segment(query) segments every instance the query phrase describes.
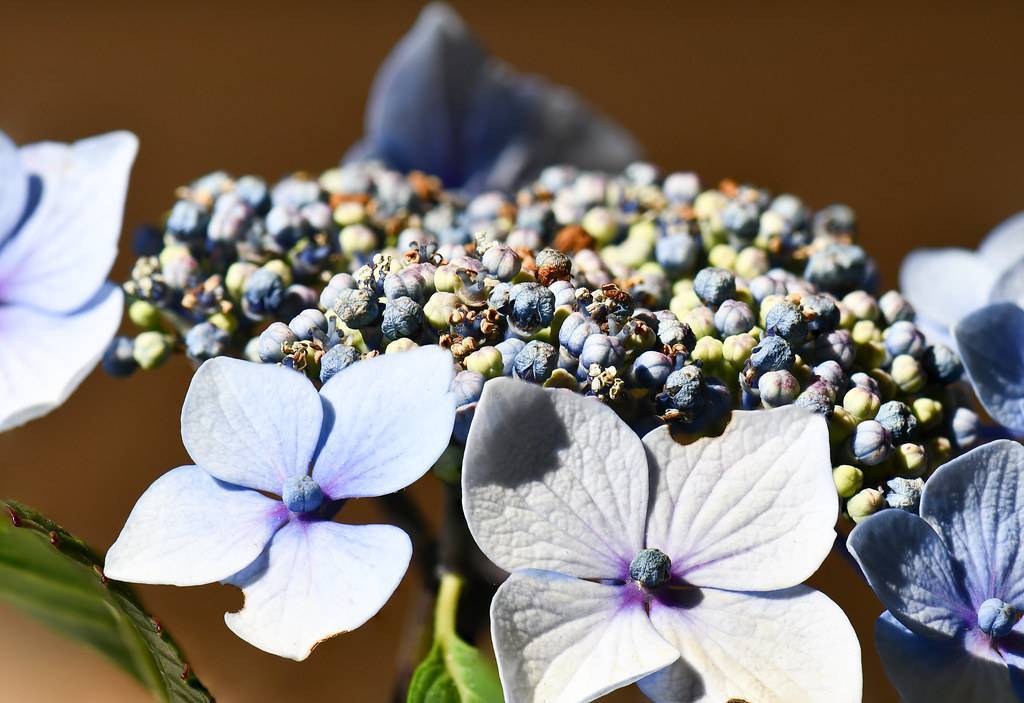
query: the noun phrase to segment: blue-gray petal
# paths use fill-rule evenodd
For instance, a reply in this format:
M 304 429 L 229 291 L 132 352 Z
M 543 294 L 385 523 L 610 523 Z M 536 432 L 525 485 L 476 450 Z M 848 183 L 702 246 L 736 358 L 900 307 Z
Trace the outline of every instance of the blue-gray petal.
M 21 218 L 28 200 L 29 188 L 28 178 L 22 167 L 18 149 L 2 130 L 0 133 L 0 245 L 13 233 Z
M 992 417 L 1018 434 L 1024 434 L 1024 310 L 1011 303 L 998 303 L 983 308 L 969 315 L 957 324 L 954 331 L 959 352 L 979 400 Z
M 888 677 L 905 703 L 934 703 L 938 701 L 1012 701 L 1020 699 L 1014 695 L 1007 666 L 994 652 L 985 657 L 982 646 L 976 654 L 964 639 L 948 640 L 937 640 L 914 634 L 886 611 L 877 621 L 875 635 L 877 649 Z
M 551 163 L 570 163 L 587 168 L 617 170 L 639 157 L 639 150 L 629 134 L 592 110 L 568 90 L 551 86 L 539 79 L 518 75 L 502 62 L 489 56 L 483 46 L 451 8 L 441 3 L 428 4 L 410 32 L 397 44 L 382 66 L 374 82 L 367 109 L 364 140 L 351 149 L 345 159 L 379 158 L 394 168 L 405 171 L 419 169 L 440 177 L 447 187 L 478 191 L 490 188 L 508 189 Z

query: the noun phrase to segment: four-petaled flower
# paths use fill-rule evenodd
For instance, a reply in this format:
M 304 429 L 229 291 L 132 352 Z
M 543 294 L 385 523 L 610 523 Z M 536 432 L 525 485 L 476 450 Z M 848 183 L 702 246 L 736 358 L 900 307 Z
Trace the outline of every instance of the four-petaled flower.
M 424 9 L 412 30 L 402 39 L 387 58 L 374 81 L 366 112 L 364 139 L 350 150 L 345 160 L 376 158 L 401 171 L 420 170 L 440 177 L 447 187 L 476 191 L 488 189 L 510 190 L 547 165 L 562 164 L 615 172 L 640 157 L 640 149 L 630 135 L 612 121 L 594 111 L 570 90 L 549 84 L 537 77 L 517 74 L 504 63 L 491 57 L 450 6 L 433 2 Z
M 49 412 L 65 401 L 99 360 L 120 322 L 123 306 L 121 290 L 105 280 L 116 256 L 129 174 L 137 149 L 137 138 L 128 132 L 116 132 L 68 144 L 44 142 L 18 148 L 0 131 L 0 336 L 5 352 L 0 367 L 0 430 L 10 429 Z
M 463 478 L 464 508 L 471 531 L 488 558 L 512 574 L 499 589 L 491 606 L 492 636 L 507 701 L 587 701 L 635 681 L 652 700 L 660 702 L 723 701 L 733 698 L 764 702 L 860 701 L 861 686 L 860 650 L 854 631 L 843 612 L 827 597 L 801 583 L 817 569 L 833 544 L 838 506 L 830 471 L 828 436 L 824 420 L 793 406 L 767 411 L 735 412 L 725 434 L 681 446 L 664 426 L 639 439 L 606 405 L 567 391 L 542 389 L 517 381 L 497 379 L 486 384 L 467 442 Z
M 362 625 L 386 603 L 406 572 L 412 552 L 409 537 L 391 525 L 344 525 L 331 520 L 346 498 L 384 495 L 402 489 L 424 474 L 447 446 L 454 422 L 455 406 L 449 387 L 454 372 L 451 354 L 435 346 L 358 362 L 331 378 L 319 392 L 302 374 L 286 368 L 219 357 L 204 363 L 194 376 L 182 410 L 182 441 L 196 465 L 176 468 L 159 478 L 140 498 L 106 558 L 105 575 L 118 580 L 188 586 L 220 581 L 240 587 L 246 596 L 243 610 L 225 615 L 226 623 L 239 637 L 268 652 L 298 660 L 305 659 L 319 641 Z
M 1021 556 L 1024 522 L 1024 446 L 1001 439 L 977 448 L 939 468 L 925 485 L 920 504 L 920 517 L 904 510 L 886 510 L 862 522 L 851 533 L 848 544 L 871 585 L 887 609 L 876 626 L 876 644 L 889 677 L 908 703 L 943 701 L 981 701 L 998 703 L 1024 699 L 1024 628 L 1019 623 L 1024 607 L 1024 561 Z

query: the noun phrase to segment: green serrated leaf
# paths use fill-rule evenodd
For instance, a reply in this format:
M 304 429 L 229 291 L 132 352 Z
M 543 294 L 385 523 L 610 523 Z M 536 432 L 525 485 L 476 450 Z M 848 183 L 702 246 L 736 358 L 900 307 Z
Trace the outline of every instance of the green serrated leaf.
M 504 699 L 496 667 L 476 649 L 459 638 L 455 632 L 455 613 L 462 584 L 461 578 L 452 574 L 445 574 L 442 579 L 435 611 L 434 642 L 428 655 L 415 671 L 410 683 L 407 703 L 501 703 Z
M 169 703 L 210 703 L 213 698 L 191 670 L 180 649 L 156 619 L 147 614 L 133 592 L 126 584 L 108 580 L 102 575 L 101 562 L 88 546 L 39 513 L 16 502 L 0 499 L 0 598 L 66 635 L 96 649 L 135 678 L 159 700 Z

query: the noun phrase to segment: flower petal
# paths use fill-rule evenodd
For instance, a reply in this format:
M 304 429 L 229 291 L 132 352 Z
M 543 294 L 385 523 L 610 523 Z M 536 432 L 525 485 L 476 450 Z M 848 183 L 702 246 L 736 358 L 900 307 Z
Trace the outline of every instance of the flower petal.
M 547 571 L 525 570 L 514 573 L 498 589 L 491 606 L 492 637 L 503 689 L 509 703 L 541 701 L 553 703 L 573 703 L 592 700 L 669 665 L 679 657 L 678 652 L 656 633 L 639 600 L 629 601 L 627 587 L 598 584 Z
M 181 418 L 181 430 L 184 446 L 194 461 L 216 478 L 233 484 L 280 494 L 284 480 L 290 476 L 305 474 L 315 451 L 323 420 L 323 409 L 316 389 L 303 374 L 280 366 L 244 361 L 227 357 L 218 357 L 207 361 L 196 371 L 184 401 Z
M 997 440 L 978 447 L 942 466 L 930 477 L 922 497 L 919 514 L 937 530 L 955 560 L 962 566 L 972 607 L 976 609 L 986 599 L 995 597 L 1014 604 L 1024 604 L 1024 561 L 1021 557 L 1024 528 L 1024 447 L 1010 440 Z
M 858 524 L 848 537 L 847 546 L 859 564 L 873 590 L 889 611 L 909 628 L 922 635 L 952 637 L 962 630 L 965 623 L 976 616 L 961 586 L 962 575 L 939 536 L 924 520 L 903 510 L 886 510 Z
M 999 303 L 982 308 L 962 320 L 954 329 L 958 349 L 977 396 L 985 408 L 997 421 L 1018 433 L 1024 434 L 1024 310 L 1011 303 Z
M 395 591 L 407 569 L 412 553 L 411 541 L 403 531 L 390 525 L 349 525 L 320 521 L 308 522 L 300 519 L 291 522 L 277 532 L 261 558 L 226 582 L 243 589 L 246 604 L 239 612 L 225 614 L 225 622 L 236 635 L 262 650 L 299 661 L 305 659 L 319 642 L 340 633 L 359 627 L 379 611 Z
M 643 546 L 643 533 L 648 497 L 647 465 L 641 441 L 613 411 L 598 401 L 564 390 L 546 390 L 522 381 L 500 378 L 486 383 L 468 436 L 463 463 L 463 506 L 471 532 L 484 553 L 502 569 L 541 568 L 585 578 L 626 578 L 630 561 Z
M 1024 211 L 1008 218 L 998 225 L 987 235 L 978 248 L 978 254 L 998 273 L 1005 271 L 1009 265 L 1024 259 Z
M 1006 664 L 997 658 L 979 656 L 968 651 L 962 641 L 930 638 L 916 634 L 908 629 L 887 611 L 877 621 L 875 633 L 876 646 L 887 675 L 905 703 L 934 703 L 938 701 L 1018 701 L 1012 690 Z
M 455 417 L 455 399 L 449 388 L 454 374 L 453 356 L 447 351 L 434 345 L 398 354 L 388 354 L 354 364 L 332 377 L 320 391 L 326 408 L 321 444 L 312 475 L 326 494 L 334 498 L 386 495 L 412 484 L 429 469 L 448 445 Z
M 996 303 L 1003 302 L 1013 303 L 1019 307 L 1024 306 L 1024 259 L 1020 259 L 1007 267 L 997 279 L 989 297 L 990 302 Z M 1024 232 L 1021 237 L 1024 239 Z
M 79 310 L 69 315 L 56 315 L 19 305 L 0 305 L 0 343 L 7 351 L 0 361 L 0 431 L 5 431 L 48 413 L 65 401 L 97 364 L 120 322 L 123 309 L 123 295 L 118 287 L 108 284 L 101 288 L 95 297 Z
M 130 169 L 137 150 L 137 138 L 129 132 L 115 132 L 67 145 L 47 142 L 22 147 L 20 154 L 24 170 L 42 179 L 41 200 L 15 237 L 6 242 L 0 253 L 0 302 L 24 304 L 55 312 L 69 312 L 80 307 L 93 297 L 107 276 L 116 256 Z
M 986 304 L 998 273 L 983 259 L 967 249 L 946 248 L 942 249 L 921 249 L 911 252 L 902 262 L 899 278 L 901 291 L 912 304 L 920 316 L 941 328 L 948 328 L 971 312 Z
M 29 191 L 28 179 L 22 167 L 20 156 L 17 149 L 4 132 L 0 130 L 0 246 L 12 233 L 22 217 L 28 199 Z
M 844 612 L 825 595 L 803 585 L 783 590 L 759 593 L 744 593 L 701 588 L 699 601 L 685 608 L 669 606 L 657 600 L 651 603 L 650 619 L 657 631 L 680 650 L 681 660 L 669 668 L 639 682 L 641 690 L 657 703 L 719 702 L 736 699 L 766 703 L 861 702 L 862 677 L 859 645 L 854 631 Z
M 366 114 L 365 139 L 350 151 L 345 159 L 376 157 L 401 170 L 420 169 L 439 176 L 446 185 L 474 191 L 511 188 L 543 167 L 555 163 L 567 163 L 587 168 L 616 171 L 638 158 L 641 150 L 625 130 L 599 114 L 570 91 L 530 76 L 521 75 L 490 55 L 449 5 L 433 2 L 424 9 L 411 31 L 397 44 L 380 69 L 374 81 Z
M 674 574 L 694 585 L 744 590 L 769 590 L 792 586 L 806 580 L 820 565 L 834 542 L 838 503 L 831 471 L 828 432 L 824 419 L 793 406 L 765 411 L 735 411 L 724 433 L 718 438 L 704 438 L 685 446 L 676 442 L 667 427 L 658 428 L 644 437 L 650 463 L 653 501 L 649 511 L 646 546 L 661 549 L 672 559 Z
M 288 511 L 282 504 L 257 492 L 218 481 L 197 466 L 184 466 L 172 470 L 157 479 L 139 498 L 118 538 L 107 552 L 104 568 L 105 575 L 116 580 L 143 583 L 189 586 L 212 583 L 229 577 L 250 564 L 259 557 L 274 534 L 288 519 Z

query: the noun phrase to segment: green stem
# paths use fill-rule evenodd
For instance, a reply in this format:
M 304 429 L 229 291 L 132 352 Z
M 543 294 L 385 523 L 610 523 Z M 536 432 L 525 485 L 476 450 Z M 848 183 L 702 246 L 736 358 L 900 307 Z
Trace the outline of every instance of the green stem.
M 455 634 L 456 616 L 458 608 L 459 597 L 464 585 L 464 579 L 459 575 L 449 572 L 444 572 L 441 577 L 439 590 L 437 596 L 434 617 L 434 630 L 435 640 L 443 640 Z

